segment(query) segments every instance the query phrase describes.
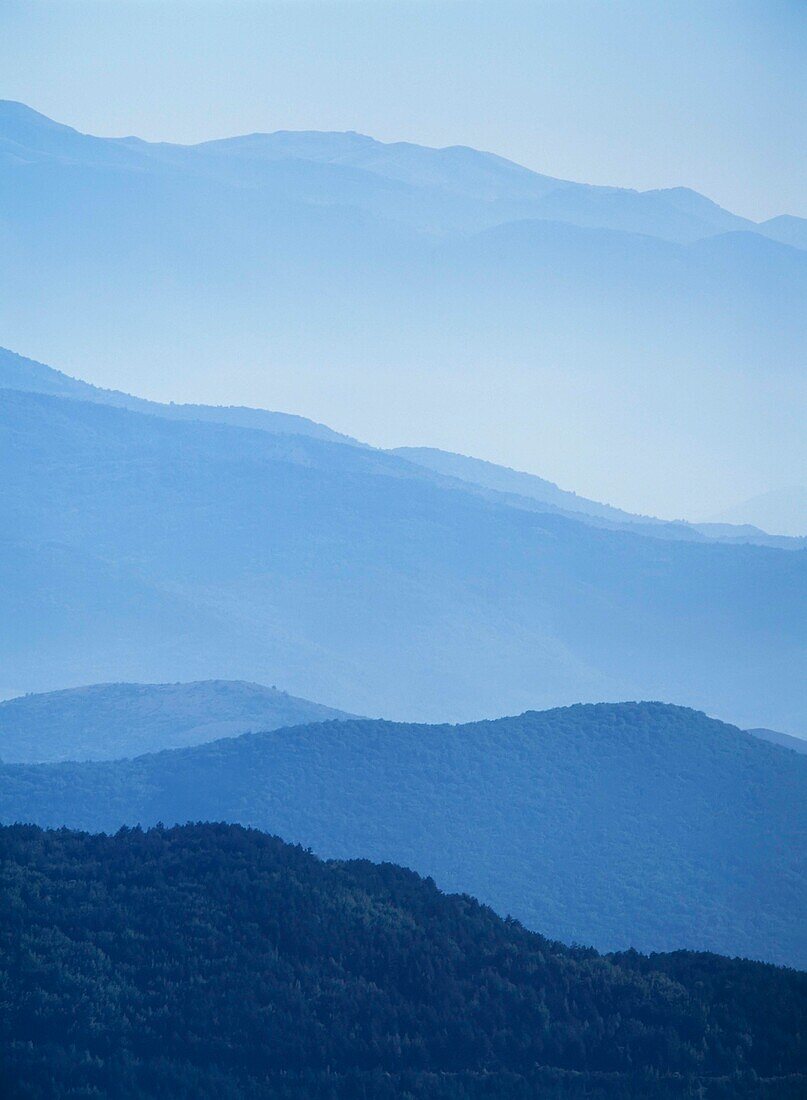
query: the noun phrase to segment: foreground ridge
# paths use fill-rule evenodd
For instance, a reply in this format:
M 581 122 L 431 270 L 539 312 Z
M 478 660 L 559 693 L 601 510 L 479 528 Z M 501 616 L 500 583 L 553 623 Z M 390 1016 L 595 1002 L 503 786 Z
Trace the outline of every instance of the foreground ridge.
M 0 925 L 4 1011 L 0 1034 L 5 1096 L 48 1097 L 75 1095 L 168 1095 L 175 1097 L 532 1096 L 641 1097 L 652 1080 L 653 1096 L 799 1096 L 807 1083 L 803 1033 L 807 974 L 705 954 L 599 956 L 591 949 L 563 947 L 496 915 L 467 896 L 445 896 L 429 881 L 392 864 L 321 862 L 309 853 L 260 832 L 221 823 L 94 835 L 21 826 L 0 829 L 3 858 Z

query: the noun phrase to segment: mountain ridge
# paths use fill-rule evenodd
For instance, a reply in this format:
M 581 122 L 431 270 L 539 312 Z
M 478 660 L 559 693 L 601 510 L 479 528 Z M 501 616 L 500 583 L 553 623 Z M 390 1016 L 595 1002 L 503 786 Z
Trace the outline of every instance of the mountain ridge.
M 505 494 L 513 502 L 520 497 L 535 500 L 561 514 L 585 517 L 587 522 L 598 522 L 618 528 L 628 525 L 634 531 L 660 538 L 704 538 L 719 541 L 735 541 L 795 550 L 807 548 L 807 537 L 772 534 L 750 524 L 738 525 L 714 523 L 694 523 L 683 519 L 671 520 L 631 513 L 612 505 L 590 500 L 572 491 L 560 489 L 556 484 L 537 475 L 480 459 L 431 447 L 402 446 L 390 449 L 391 453 L 429 469 Z
M 179 156 L 195 153 L 240 154 L 258 151 L 270 160 L 297 159 L 346 164 L 404 183 L 419 182 L 416 169 L 424 162 L 432 168 L 429 182 L 457 187 L 451 175 L 452 161 L 461 161 L 464 168 L 475 167 L 482 180 L 464 196 L 489 201 L 501 195 L 496 185 L 496 171 L 517 189 L 517 198 L 532 199 L 550 196 L 565 199 L 572 194 L 621 200 L 639 199 L 647 204 L 659 200 L 702 227 L 704 236 L 710 233 L 709 218 L 715 219 L 713 232 L 743 227 L 762 233 L 778 218 L 759 223 L 735 215 L 694 190 L 682 186 L 644 190 L 579 183 L 537 172 L 495 153 L 461 145 L 431 147 L 405 141 L 382 141 L 355 131 L 298 131 L 280 130 L 209 139 L 187 145 L 146 141 L 136 137 L 98 138 L 54 121 L 24 104 L 11 101 L 0 101 L 0 113 L 27 124 L 25 136 L 42 126 L 47 132 L 69 135 L 69 141 L 109 142 L 122 151 L 145 152 L 159 162 L 175 150 Z M 550 220 L 557 219 L 563 205 L 548 208 L 545 215 Z
M 692 523 L 633 514 L 611 505 L 589 500 L 535 475 L 467 456 L 428 447 L 403 446 L 376 450 L 397 457 L 463 484 L 505 495 L 506 502 L 518 505 L 519 498 L 535 500 L 560 514 L 612 522 L 616 527 L 629 522 L 635 531 L 661 538 L 709 538 L 719 541 L 737 541 L 788 549 L 801 549 L 807 541 L 790 536 L 777 536 L 750 525 Z M 248 407 L 163 403 L 97 387 L 44 364 L 0 347 L 0 388 L 84 400 L 177 420 L 198 420 L 291 435 L 299 434 L 360 447 L 368 446 L 359 440 L 297 415 Z
M 285 434 L 301 434 L 360 447 L 359 442 L 328 427 L 298 415 L 242 406 L 216 406 L 193 403 L 162 403 L 122 392 L 99 387 L 0 346 L 0 389 L 6 388 L 94 402 L 159 416 L 169 419 L 209 421 Z
M 557 939 L 611 949 L 663 950 L 686 947 L 744 955 L 796 966 L 807 965 L 807 942 L 800 916 L 807 898 L 802 856 L 807 830 L 807 758 L 688 709 L 656 703 L 581 705 L 456 726 L 348 720 L 252 734 L 116 762 L 0 766 L 0 820 L 113 832 L 121 826 L 219 819 L 266 829 L 328 857 L 392 860 L 434 877 L 442 889 L 465 891 Z
M 576 518 L 518 506 L 375 449 L 194 420 L 177 421 L 91 402 L 3 389 L 0 396 L 0 499 L 15 537 L 0 543 L 4 622 L 25 624 L 14 635 L 0 631 L 7 695 L 83 682 L 230 679 L 277 682 L 301 697 L 327 699 L 344 711 L 416 719 L 457 719 L 597 698 L 664 697 L 724 715 L 745 727 L 764 725 L 797 733 L 803 726 L 803 645 L 806 556 L 766 546 L 650 538 L 644 533 L 594 527 Z
M 4 210 L 0 276 L 0 319 L 5 341 L 116 389 L 176 398 L 168 378 L 219 402 L 300 408 L 376 443 L 440 441 L 445 416 L 458 449 L 476 451 L 476 439 L 506 440 L 513 465 L 556 470 L 560 482 L 577 486 L 599 500 L 616 484 L 634 511 L 708 515 L 727 494 L 776 483 L 803 462 L 803 437 L 789 412 L 803 401 L 805 254 L 752 233 L 727 233 L 725 221 L 684 231 L 670 222 L 703 214 L 695 199 L 676 190 L 668 199 L 578 187 L 580 210 L 547 208 L 547 199 L 524 199 L 486 159 L 452 154 L 437 174 L 429 166 L 439 152 L 378 149 L 371 164 L 261 156 L 119 142 L 38 125 L 27 155 L 21 123 L 6 121 L 6 155 L 0 155 L 0 205 Z M 493 173 L 504 198 L 473 197 Z M 579 429 L 573 450 L 562 428 L 572 407 Z M 630 412 L 638 394 L 644 416 Z M 503 370 L 514 384 L 500 386 Z M 415 422 L 419 438 L 406 437 Z

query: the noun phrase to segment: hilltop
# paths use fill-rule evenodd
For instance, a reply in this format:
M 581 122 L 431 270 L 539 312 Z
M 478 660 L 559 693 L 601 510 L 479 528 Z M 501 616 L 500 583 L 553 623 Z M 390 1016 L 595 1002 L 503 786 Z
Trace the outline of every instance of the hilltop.
M 260 684 L 215 680 L 190 683 L 162 684 L 100 684 L 25 696 L 0 702 L 0 759 L 7 763 L 113 759 L 193 745 L 254 730 L 266 730 L 352 716 Z

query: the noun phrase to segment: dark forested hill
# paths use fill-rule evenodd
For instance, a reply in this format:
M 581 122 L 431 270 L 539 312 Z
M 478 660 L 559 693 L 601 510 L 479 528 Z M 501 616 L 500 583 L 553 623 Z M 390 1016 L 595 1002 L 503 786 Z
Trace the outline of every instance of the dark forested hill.
M 0 760 L 7 762 L 50 762 L 62 760 L 113 759 L 197 744 L 254 730 L 268 730 L 287 726 L 350 717 L 349 715 L 259 684 L 231 681 L 203 681 L 192 683 L 160 684 L 99 684 L 41 694 L 32 694 L 0 702 Z
M 688 953 L 607 958 L 554 943 L 494 914 L 467 896 L 444 896 L 430 881 L 390 864 L 323 862 L 262 832 L 212 824 L 101 836 L 20 827 L 0 830 L 0 1088 L 8 1099 L 49 1100 L 80 1096 L 170 1096 L 174 1100 L 265 1098 L 431 1098 L 624 1097 L 802 1097 L 807 1083 L 805 1040 L 806 975 L 761 964 Z
M 224 820 L 265 828 L 328 857 L 392 860 L 434 877 L 441 888 L 466 891 L 556 938 L 611 949 L 634 947 L 642 950 L 707 949 L 807 967 L 805 848 L 807 841 L 807 759 L 695 712 L 655 703 L 575 707 L 462 726 L 418 726 L 366 720 L 335 722 L 243 736 L 124 762 L 0 767 L 0 821 L 115 831 L 122 824 Z
M 0 541 L 0 696 L 93 682 L 234 679 L 278 683 L 300 697 L 326 700 L 344 711 L 408 719 L 459 720 L 585 700 L 655 698 L 692 705 L 740 724 L 800 731 L 807 713 L 807 685 L 802 674 L 807 644 L 807 553 L 750 546 L 672 542 L 589 526 L 565 516 L 526 511 L 384 452 L 314 438 L 190 420 L 181 422 L 75 399 L 9 390 L 0 392 L 0 509 L 6 521 Z

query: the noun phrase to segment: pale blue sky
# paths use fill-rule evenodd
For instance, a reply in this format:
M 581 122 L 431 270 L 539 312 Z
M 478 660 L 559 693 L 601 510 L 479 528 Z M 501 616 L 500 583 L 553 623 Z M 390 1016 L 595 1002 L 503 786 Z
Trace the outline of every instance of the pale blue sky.
M 759 219 L 785 212 L 807 216 L 807 3 L 777 0 L 718 2 L 682 0 L 564 0 L 560 2 L 381 0 L 291 0 L 254 2 L 194 0 L 2 0 L 0 7 L 0 97 L 22 100 L 44 113 L 89 132 L 185 141 L 263 129 L 355 129 L 385 140 L 405 139 L 435 145 L 462 143 L 500 153 L 549 174 L 595 183 L 646 188 L 683 184 L 694 187 L 741 214 Z

